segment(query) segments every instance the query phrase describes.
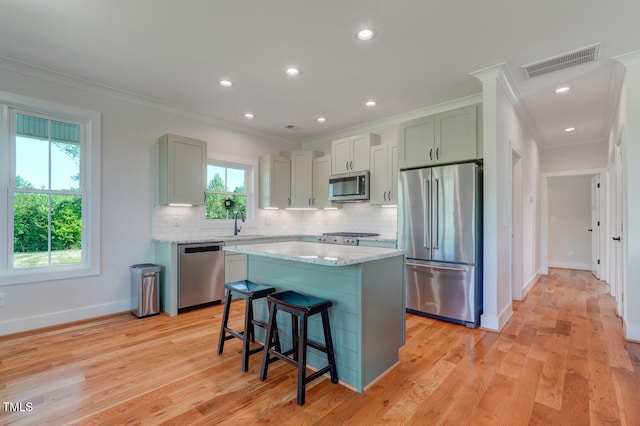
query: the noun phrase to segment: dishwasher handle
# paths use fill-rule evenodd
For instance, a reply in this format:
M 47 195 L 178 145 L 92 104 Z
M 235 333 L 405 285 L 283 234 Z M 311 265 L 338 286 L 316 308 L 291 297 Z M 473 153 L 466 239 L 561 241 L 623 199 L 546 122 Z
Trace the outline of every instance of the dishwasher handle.
M 220 244 L 216 245 L 212 245 L 194 246 L 190 246 L 182 247 L 182 254 L 194 254 L 198 253 L 211 252 L 222 251 L 222 246 L 223 245 Z

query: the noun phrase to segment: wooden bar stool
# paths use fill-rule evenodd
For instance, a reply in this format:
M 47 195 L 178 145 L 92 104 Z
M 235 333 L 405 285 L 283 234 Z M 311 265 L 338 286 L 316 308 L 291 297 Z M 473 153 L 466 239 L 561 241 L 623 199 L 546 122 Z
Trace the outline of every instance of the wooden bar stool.
M 268 365 L 276 360 L 281 359 L 297 367 L 298 372 L 297 379 L 297 405 L 303 405 L 305 401 L 305 392 L 306 384 L 330 371 L 331 383 L 338 384 L 338 377 L 329 321 L 328 308 L 332 306 L 332 301 L 302 294 L 292 291 L 284 291 L 270 295 L 266 298 L 269 305 L 269 319 L 267 327 L 265 342 L 267 348 L 263 354 L 260 375 L 260 380 L 263 381 L 267 379 Z M 293 347 L 284 353 L 280 346 L 276 317 L 279 310 L 290 313 L 292 325 L 292 339 Z M 327 354 L 328 365 L 306 377 L 306 353 L 307 345 Z M 308 339 L 307 323 L 309 317 L 317 313 L 321 313 L 325 345 Z
M 254 326 L 266 328 L 267 324 L 253 319 L 253 300 L 261 299 L 275 292 L 275 288 L 268 286 L 258 284 L 248 280 L 243 280 L 224 284 L 227 292 L 223 317 L 221 326 L 217 354 L 222 355 L 225 341 L 233 338 L 237 338 L 243 341 L 242 358 L 242 372 L 248 371 L 249 361 L 249 356 L 263 350 L 263 344 L 250 350 L 250 344 L 255 342 Z M 233 294 L 246 300 L 245 313 L 244 330 L 240 332 L 232 329 L 228 327 L 228 321 L 231 301 Z

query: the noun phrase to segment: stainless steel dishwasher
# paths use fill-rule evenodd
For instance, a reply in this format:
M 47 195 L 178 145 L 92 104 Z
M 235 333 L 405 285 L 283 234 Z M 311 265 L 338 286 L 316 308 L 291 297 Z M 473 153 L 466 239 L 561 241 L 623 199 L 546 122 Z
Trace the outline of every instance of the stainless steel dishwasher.
M 211 242 L 207 243 L 187 244 L 178 245 L 179 252 L 178 267 L 178 306 L 179 310 L 210 304 L 221 301 L 224 297 L 225 292 L 224 287 L 225 280 L 223 242 Z

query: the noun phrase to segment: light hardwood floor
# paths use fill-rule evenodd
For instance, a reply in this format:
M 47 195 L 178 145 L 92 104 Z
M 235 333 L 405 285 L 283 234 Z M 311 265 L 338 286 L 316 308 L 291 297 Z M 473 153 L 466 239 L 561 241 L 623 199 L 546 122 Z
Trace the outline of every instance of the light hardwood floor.
M 561 425 L 640 424 L 640 344 L 626 342 L 607 286 L 593 278 L 590 273 L 556 269 L 537 283 L 524 302 L 515 304 L 513 316 L 500 334 L 407 314 L 407 345 L 400 350 L 400 363 L 361 395 L 324 377 L 310 384 L 304 407 L 296 406 L 295 368 L 279 361 L 271 366 L 267 382 L 258 381 L 260 354 L 251 357 L 249 373 L 240 371 L 240 343 L 236 338 L 227 342 L 223 356 L 215 355 L 222 310 L 220 305 L 186 313 L 173 318 L 162 315 L 138 320 L 128 313 L 0 338 L 0 402 L 30 402 L 33 411 L 13 413 L 0 409 L 0 424 L 261 424 L 294 425 L 317 424 L 396 424 Z M 244 307 L 242 300 L 232 303 L 233 327 L 240 327 Z

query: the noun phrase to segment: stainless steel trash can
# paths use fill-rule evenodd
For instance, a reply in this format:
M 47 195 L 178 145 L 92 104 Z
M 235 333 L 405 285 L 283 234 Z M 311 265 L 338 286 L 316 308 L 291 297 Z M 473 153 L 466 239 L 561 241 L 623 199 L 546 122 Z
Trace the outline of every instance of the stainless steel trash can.
M 158 277 L 161 267 L 156 264 L 139 264 L 130 266 L 131 284 L 132 314 L 139 318 L 145 317 L 158 314 L 160 306 L 159 288 L 159 281 Z

